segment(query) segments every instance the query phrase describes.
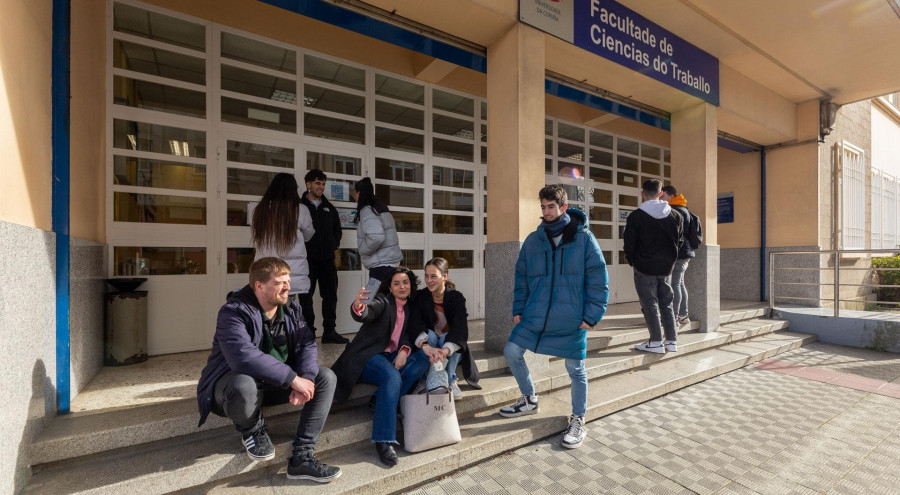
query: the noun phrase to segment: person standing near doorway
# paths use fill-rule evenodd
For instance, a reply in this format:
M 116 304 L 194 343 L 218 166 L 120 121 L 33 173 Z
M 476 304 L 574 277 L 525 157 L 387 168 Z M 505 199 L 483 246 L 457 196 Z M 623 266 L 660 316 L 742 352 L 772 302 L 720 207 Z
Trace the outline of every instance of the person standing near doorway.
M 374 186 L 370 178 L 366 177 L 355 183 L 354 193 L 357 203 L 357 213 L 354 220 L 357 225 L 357 238 L 358 250 L 363 264 L 369 271 L 369 276 L 383 282 L 385 278 L 393 273 L 395 268 L 399 266 L 402 260 L 402 253 L 394 219 L 386 205 L 375 194 Z
M 336 332 L 336 314 L 338 277 L 335 262 L 335 253 L 339 246 L 342 238 L 342 228 L 338 212 L 324 195 L 327 177 L 321 170 L 311 169 L 304 177 L 307 190 L 301 197 L 301 202 L 309 211 L 316 234 L 305 243 L 309 265 L 310 290 L 299 299 L 307 325 L 315 333 L 315 314 L 312 297 L 318 284 L 322 303 L 322 343 L 345 344 L 350 341 Z
M 689 322 L 688 299 L 688 293 L 685 283 L 685 273 L 691 258 L 696 257 L 690 242 L 686 240 L 681 244 L 671 277 L 671 284 L 674 295 L 673 308 L 677 324 L 680 325 Z M 661 199 L 666 202 L 682 216 L 682 231 L 686 237 L 691 228 L 691 214 L 687 207 L 687 201 L 683 194 L 678 194 L 676 188 L 670 185 L 662 188 Z

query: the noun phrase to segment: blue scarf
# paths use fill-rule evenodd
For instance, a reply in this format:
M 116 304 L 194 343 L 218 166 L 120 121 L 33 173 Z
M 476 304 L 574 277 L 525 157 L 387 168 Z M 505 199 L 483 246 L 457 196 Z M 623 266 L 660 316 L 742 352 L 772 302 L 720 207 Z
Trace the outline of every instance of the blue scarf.
M 568 225 L 572 221 L 568 213 L 565 213 L 553 222 L 542 221 L 542 225 L 545 230 L 553 237 L 561 235 L 563 231 Z

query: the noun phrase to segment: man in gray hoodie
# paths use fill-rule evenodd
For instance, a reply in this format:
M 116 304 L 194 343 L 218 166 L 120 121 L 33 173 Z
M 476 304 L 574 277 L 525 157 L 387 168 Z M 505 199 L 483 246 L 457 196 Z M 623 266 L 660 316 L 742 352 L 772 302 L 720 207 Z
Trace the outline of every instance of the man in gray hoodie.
M 644 182 L 642 188 L 642 204 L 628 216 L 624 233 L 624 249 L 627 260 L 634 269 L 634 281 L 644 317 L 650 332 L 650 341 L 635 346 L 637 350 L 661 354 L 677 351 L 677 337 L 675 317 L 673 307 L 673 292 L 669 282 L 683 239 L 682 220 L 679 213 L 673 210 L 667 202 L 660 200 L 661 182 L 655 178 Z M 665 332 L 665 342 L 663 342 L 660 321 Z

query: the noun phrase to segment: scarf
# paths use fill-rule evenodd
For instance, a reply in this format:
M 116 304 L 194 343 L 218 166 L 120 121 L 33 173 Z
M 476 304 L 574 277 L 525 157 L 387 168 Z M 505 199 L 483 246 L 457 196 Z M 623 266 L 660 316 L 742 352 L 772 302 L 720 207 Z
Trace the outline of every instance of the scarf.
M 553 237 L 559 236 L 568 225 L 572 221 L 568 213 L 565 213 L 553 222 L 542 221 L 542 225 L 545 230 Z

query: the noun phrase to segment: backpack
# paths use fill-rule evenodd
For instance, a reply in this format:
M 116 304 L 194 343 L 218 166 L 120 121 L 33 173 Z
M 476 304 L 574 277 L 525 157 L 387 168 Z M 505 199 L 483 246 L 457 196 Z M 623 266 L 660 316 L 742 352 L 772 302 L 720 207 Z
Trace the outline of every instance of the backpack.
M 684 239 L 690 246 L 692 250 L 698 249 L 702 242 L 702 228 L 700 219 L 686 208 L 681 206 L 676 207 L 680 214 L 688 218 L 689 218 L 689 225 L 688 229 L 684 234 Z

